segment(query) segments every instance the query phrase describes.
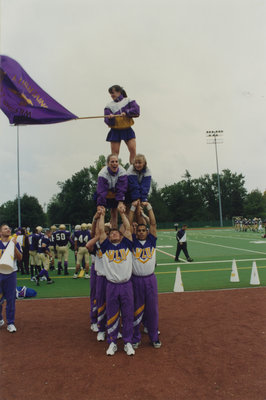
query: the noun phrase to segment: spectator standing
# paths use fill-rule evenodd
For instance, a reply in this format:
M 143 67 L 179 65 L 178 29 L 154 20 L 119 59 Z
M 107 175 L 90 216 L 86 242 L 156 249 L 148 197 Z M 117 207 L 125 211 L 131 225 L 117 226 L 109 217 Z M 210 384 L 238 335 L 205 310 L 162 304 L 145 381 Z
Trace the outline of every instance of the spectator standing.
M 186 234 L 187 226 L 188 225 L 184 224 L 181 229 L 177 231 L 176 237 L 177 241 L 177 247 L 175 259 L 176 262 L 179 262 L 179 256 L 182 250 L 185 255 L 188 262 L 192 262 L 193 260 L 189 255 L 187 248 L 187 236 Z

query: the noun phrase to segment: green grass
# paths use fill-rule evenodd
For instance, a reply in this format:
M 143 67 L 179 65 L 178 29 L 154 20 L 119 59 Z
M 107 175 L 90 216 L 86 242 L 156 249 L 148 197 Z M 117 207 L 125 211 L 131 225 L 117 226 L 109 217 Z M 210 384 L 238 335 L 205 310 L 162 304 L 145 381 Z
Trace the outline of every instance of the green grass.
M 258 268 L 261 286 L 266 286 L 266 240 L 261 239 L 261 235 L 253 232 L 236 232 L 231 229 L 205 229 L 200 230 L 191 230 L 187 232 L 189 254 L 195 261 L 191 263 L 183 262 L 179 263 L 175 263 L 173 257 L 175 254 L 176 246 L 175 231 L 159 232 L 158 239 L 157 262 L 158 266 L 156 270 L 160 292 L 172 291 L 174 286 L 176 269 L 178 265 L 181 270 L 183 284 L 186 291 L 193 290 L 207 290 L 249 287 L 254 286 L 249 284 L 251 274 L 252 262 L 255 261 Z M 240 281 L 239 283 L 231 283 L 230 280 L 233 259 L 235 259 L 237 264 Z M 181 258 L 184 257 L 181 252 Z M 160 254 L 161 251 L 165 252 Z
M 223 289 L 255 287 L 250 282 L 252 262 L 256 260 L 260 281 L 260 286 L 266 286 L 266 240 L 261 238 L 261 234 L 250 232 L 236 232 L 232 229 L 219 229 L 210 229 L 188 230 L 187 235 L 189 255 L 195 260 L 191 263 L 186 263 L 183 254 L 180 255 L 184 262 L 176 263 L 174 258 L 176 247 L 175 231 L 159 231 L 157 245 L 157 261 L 156 274 L 158 282 L 158 288 L 159 292 L 172 292 L 174 285 L 177 266 L 180 267 L 183 284 L 185 291 Z M 34 283 L 30 282 L 28 276 L 18 274 L 18 285 L 30 287 L 34 288 L 38 293 L 37 298 L 76 297 L 82 297 L 89 296 L 89 280 L 84 278 L 74 280 L 72 276 L 74 272 L 74 254 L 70 251 L 69 276 L 57 276 L 55 272 L 50 272 L 51 277 L 55 280 L 55 284 L 49 286 L 43 281 L 38 288 Z M 239 283 L 231 283 L 230 278 L 233 258 L 237 264 L 240 281 Z

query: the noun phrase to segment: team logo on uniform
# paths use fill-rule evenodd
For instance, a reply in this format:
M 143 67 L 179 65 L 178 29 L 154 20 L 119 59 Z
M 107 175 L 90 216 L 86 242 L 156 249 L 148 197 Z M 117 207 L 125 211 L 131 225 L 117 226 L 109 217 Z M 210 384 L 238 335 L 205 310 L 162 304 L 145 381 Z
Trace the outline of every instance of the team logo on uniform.
M 139 248 L 137 247 L 133 253 L 133 254 L 136 259 L 144 264 L 150 260 L 151 260 L 154 254 L 155 248 L 152 248 L 152 251 L 150 247 L 144 248 Z
M 106 255 L 109 261 L 110 262 L 121 263 L 121 262 L 126 260 L 129 253 L 129 249 L 125 250 L 126 249 L 119 249 L 117 250 L 110 250 L 106 251 Z
M 101 258 L 102 258 L 103 255 L 101 249 L 97 249 L 97 251 L 96 252 L 98 257 Z

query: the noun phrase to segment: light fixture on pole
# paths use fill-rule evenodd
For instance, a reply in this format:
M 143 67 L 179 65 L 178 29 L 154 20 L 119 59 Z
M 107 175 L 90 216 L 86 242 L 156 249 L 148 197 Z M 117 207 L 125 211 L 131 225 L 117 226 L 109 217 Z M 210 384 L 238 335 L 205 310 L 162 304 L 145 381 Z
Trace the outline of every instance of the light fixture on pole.
M 218 159 L 217 144 L 219 144 L 223 143 L 221 137 L 223 133 L 223 131 L 221 130 L 217 130 L 213 131 L 206 131 L 206 136 L 211 139 L 207 139 L 207 144 L 215 144 L 216 163 L 217 169 L 218 192 L 219 205 L 220 225 L 222 228 L 223 226 L 222 207 L 221 197 L 220 180 L 219 172 Z

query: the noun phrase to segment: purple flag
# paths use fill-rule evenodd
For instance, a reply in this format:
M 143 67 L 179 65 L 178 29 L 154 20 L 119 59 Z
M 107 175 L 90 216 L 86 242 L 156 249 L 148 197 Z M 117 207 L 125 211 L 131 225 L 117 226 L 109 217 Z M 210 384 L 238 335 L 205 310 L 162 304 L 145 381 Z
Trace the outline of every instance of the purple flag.
M 38 86 L 15 60 L 9 57 L 1 55 L 0 58 L 0 108 L 5 113 L 8 118 L 10 123 L 18 125 L 27 124 L 47 124 L 56 123 L 78 118 L 78 117 L 70 112 L 51 97 L 42 89 Z

